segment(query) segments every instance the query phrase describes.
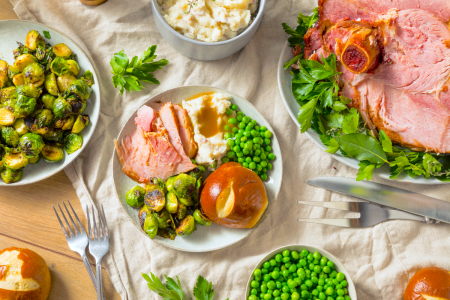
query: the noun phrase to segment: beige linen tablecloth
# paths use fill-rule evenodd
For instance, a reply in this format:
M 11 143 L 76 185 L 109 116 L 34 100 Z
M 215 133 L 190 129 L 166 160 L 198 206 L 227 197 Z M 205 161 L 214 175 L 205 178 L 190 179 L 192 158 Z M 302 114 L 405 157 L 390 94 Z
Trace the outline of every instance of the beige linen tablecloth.
M 336 201 L 350 199 L 304 184 L 307 179 L 319 176 L 339 176 L 356 177 L 356 171 L 334 160 L 301 134 L 284 107 L 278 90 L 276 68 L 279 56 L 286 39 L 281 22 L 294 25 L 299 12 L 309 13 L 316 5 L 316 0 L 268 0 L 260 28 L 252 40 L 243 50 L 228 58 L 212 62 L 200 62 L 183 57 L 163 40 L 155 26 L 149 0 L 110 0 L 98 7 L 85 6 L 76 0 L 11 0 L 20 18 L 40 22 L 64 32 L 89 54 L 97 68 L 102 92 L 100 120 L 88 148 L 65 170 L 76 190 L 82 204 L 102 203 L 105 208 L 112 238 L 110 252 L 103 261 L 116 289 L 123 299 L 158 299 L 157 295 L 150 292 L 140 272 L 152 272 L 158 275 L 179 276 L 188 299 L 192 297 L 192 289 L 199 274 L 213 282 L 217 299 L 243 299 L 247 281 L 256 263 L 269 251 L 287 244 L 307 244 L 320 247 L 334 254 L 346 267 L 356 285 L 358 299 L 401 299 L 408 279 L 420 268 L 434 266 L 450 269 L 450 226 L 444 224 L 430 225 L 409 221 L 392 221 L 365 229 L 347 229 L 296 222 L 296 218 L 331 216 L 331 211 L 298 205 L 295 201 Z M 177 86 L 194 84 L 212 85 L 229 90 L 251 101 L 273 126 L 281 147 L 284 160 L 284 182 L 276 204 L 268 217 L 257 230 L 244 240 L 225 249 L 207 253 L 186 253 L 170 249 L 142 237 L 136 228 L 128 220 L 115 195 L 112 176 L 113 140 L 130 115 L 153 95 Z M 113 54 L 123 49 L 129 56 L 139 55 L 152 44 L 158 44 L 157 55 L 168 59 L 171 64 L 155 73 L 161 85 L 148 85 L 144 91 L 121 94 L 113 88 L 109 62 Z M 450 201 L 449 186 L 422 186 L 407 184 L 395 184 L 401 187 Z

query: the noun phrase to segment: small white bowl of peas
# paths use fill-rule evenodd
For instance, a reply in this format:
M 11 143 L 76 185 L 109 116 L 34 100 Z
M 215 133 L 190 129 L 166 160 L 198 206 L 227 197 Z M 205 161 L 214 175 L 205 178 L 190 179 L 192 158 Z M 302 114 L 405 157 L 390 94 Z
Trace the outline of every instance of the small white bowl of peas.
M 264 257 L 256 266 L 253 270 L 248 282 L 246 292 L 246 300 L 298 300 L 302 299 L 337 300 L 357 300 L 355 287 L 347 271 L 339 260 L 330 253 L 321 249 L 305 245 L 290 245 L 276 249 Z

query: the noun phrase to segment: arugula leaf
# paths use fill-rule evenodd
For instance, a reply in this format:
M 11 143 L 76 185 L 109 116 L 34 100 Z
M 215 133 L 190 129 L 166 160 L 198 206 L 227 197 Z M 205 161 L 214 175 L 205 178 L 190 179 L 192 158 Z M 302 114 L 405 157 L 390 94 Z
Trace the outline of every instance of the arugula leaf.
M 43 31 L 43 33 L 45 37 L 45 38 L 50 39 L 51 39 L 51 35 L 50 35 L 49 31 Z
M 369 136 L 359 133 L 351 133 L 339 137 L 335 137 L 341 148 L 350 156 L 362 161 L 366 160 L 372 163 L 381 164 L 388 163 L 386 155 L 382 148 L 375 139 Z
M 142 273 L 143 278 L 147 281 L 148 286 L 151 290 L 159 295 L 165 299 L 172 300 L 183 300 L 183 294 L 181 290 L 178 285 L 172 285 L 176 282 L 175 281 L 169 277 L 168 278 L 165 274 L 166 280 L 170 279 L 174 282 L 170 283 L 166 283 L 167 287 L 162 284 L 158 277 L 157 277 L 152 273 L 151 272 L 149 277 L 147 274 Z M 178 283 L 179 284 L 180 283 L 177 277 Z M 174 287 L 177 286 L 177 288 Z
M 112 80 L 115 88 L 119 87 L 121 95 L 125 90 L 130 91 L 141 91 L 144 87 L 141 82 L 147 82 L 155 84 L 159 84 L 159 81 L 154 77 L 152 73 L 157 70 L 168 64 L 168 60 L 163 59 L 156 61 L 155 60 L 157 56 L 154 54 L 158 46 L 154 45 L 143 52 L 139 59 L 136 55 L 130 60 L 123 50 L 118 53 L 115 53 L 110 62 L 112 69 L 112 73 L 113 75 Z
M 193 291 L 194 297 L 195 295 L 196 300 L 212 300 L 214 295 L 214 291 L 212 288 L 212 282 L 209 283 L 208 281 L 201 276 L 199 276 L 197 280 L 196 286 L 194 287 Z

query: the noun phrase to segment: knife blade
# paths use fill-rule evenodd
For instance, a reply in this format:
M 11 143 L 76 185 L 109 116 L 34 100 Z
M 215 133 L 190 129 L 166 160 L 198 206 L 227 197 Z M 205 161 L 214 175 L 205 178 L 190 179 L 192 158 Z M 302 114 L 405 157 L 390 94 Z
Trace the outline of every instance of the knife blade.
M 357 181 L 353 178 L 339 177 L 319 177 L 306 181 L 310 185 L 322 188 L 368 201 L 374 203 L 394 208 L 403 211 L 441 221 L 446 223 L 450 223 L 450 202 L 448 202 L 413 192 L 386 185 L 378 183 L 366 181 Z

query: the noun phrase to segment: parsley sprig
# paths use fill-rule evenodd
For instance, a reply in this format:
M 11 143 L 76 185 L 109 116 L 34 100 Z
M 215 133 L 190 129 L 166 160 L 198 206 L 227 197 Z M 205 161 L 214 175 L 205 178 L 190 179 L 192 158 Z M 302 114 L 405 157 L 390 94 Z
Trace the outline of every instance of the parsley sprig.
M 141 82 L 149 82 L 155 84 L 159 84 L 159 81 L 151 74 L 158 69 L 161 69 L 169 63 L 166 59 L 155 61 L 156 57 L 155 53 L 157 46 L 153 45 L 143 52 L 143 53 L 139 59 L 136 55 L 130 60 L 123 50 L 115 54 L 114 55 L 110 62 L 112 69 L 111 73 L 114 74 L 112 80 L 115 88 L 119 87 L 121 95 L 125 90 L 130 91 L 141 91 L 144 87 Z

